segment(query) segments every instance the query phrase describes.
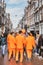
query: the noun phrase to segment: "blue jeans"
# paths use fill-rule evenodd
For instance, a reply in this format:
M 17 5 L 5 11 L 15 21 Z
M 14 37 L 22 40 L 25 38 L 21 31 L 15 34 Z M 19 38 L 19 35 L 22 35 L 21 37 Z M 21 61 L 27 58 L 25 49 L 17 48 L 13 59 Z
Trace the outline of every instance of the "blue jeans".
M 5 55 L 5 49 L 6 45 L 2 45 L 1 47 L 2 51 L 2 54 Z

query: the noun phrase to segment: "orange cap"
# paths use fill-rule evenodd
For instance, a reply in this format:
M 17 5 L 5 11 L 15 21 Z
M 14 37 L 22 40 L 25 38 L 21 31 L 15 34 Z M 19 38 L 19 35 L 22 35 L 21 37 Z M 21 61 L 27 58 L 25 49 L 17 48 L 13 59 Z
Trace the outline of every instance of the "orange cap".
M 22 33 L 25 33 L 26 32 L 25 29 L 22 29 Z

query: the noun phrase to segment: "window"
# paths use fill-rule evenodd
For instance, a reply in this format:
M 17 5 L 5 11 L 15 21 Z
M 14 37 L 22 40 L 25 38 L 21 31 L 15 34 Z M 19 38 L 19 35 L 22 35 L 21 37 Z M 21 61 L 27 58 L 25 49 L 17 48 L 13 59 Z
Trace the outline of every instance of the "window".
M 0 4 L 2 1 L 3 0 L 0 0 Z
M 39 6 L 40 8 L 42 4 L 42 0 L 39 0 Z
M 35 22 L 39 22 L 39 13 L 38 11 L 35 15 Z
M 37 22 L 39 22 L 39 12 L 37 12 Z
M 43 34 L 43 23 L 41 23 L 40 26 L 39 30 L 40 28 L 40 34 Z
M 43 33 L 43 22 L 42 24 L 42 35 Z
M 35 4 L 35 8 L 39 7 L 38 6 L 38 0 L 37 0 Z
M 32 17 L 31 20 L 31 25 L 34 24 L 34 17 Z
M 1 15 L 0 17 L 0 26 L 2 22 L 2 20 Z
M 35 21 L 36 23 L 37 16 L 35 13 Z
M 40 22 L 42 19 L 42 11 L 41 9 L 39 13 L 40 18 Z
M 42 21 L 43 19 L 43 7 L 42 9 Z
M 0 8 L 0 14 L 2 10 L 2 9 L 1 5 Z
M 43 0 L 42 1 L 42 6 L 43 4 Z
M 33 20 L 32 22 L 34 25 L 34 17 L 31 19 Z
M 31 16 L 34 12 L 34 5 L 31 9 Z

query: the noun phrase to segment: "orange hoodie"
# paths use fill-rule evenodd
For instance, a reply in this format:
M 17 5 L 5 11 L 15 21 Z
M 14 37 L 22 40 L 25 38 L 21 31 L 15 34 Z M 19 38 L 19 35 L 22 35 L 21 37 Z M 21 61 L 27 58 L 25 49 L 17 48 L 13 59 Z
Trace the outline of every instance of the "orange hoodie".
M 16 42 L 15 37 L 10 34 L 8 34 L 7 38 L 8 48 L 15 48 L 15 44 Z
M 24 41 L 24 36 L 20 34 L 17 36 L 16 37 L 16 41 L 17 49 L 23 49 Z
M 26 39 L 26 49 L 28 49 L 32 50 L 33 48 L 34 46 L 35 48 L 35 40 L 33 36 L 28 36 Z

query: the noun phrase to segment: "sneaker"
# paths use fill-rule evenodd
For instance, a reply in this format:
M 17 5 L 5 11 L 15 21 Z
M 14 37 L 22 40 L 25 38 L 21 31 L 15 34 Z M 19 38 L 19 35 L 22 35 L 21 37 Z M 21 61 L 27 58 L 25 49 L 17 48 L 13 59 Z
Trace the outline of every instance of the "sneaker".
M 18 61 L 15 62 L 18 63 Z
M 34 54 L 37 56 L 40 54 L 36 53 Z
M 2 54 L 2 57 L 4 57 L 4 54 Z
M 43 59 L 43 57 L 42 56 L 38 56 L 39 59 Z
M 26 56 L 26 54 L 24 53 L 25 58 Z
M 10 61 L 10 60 L 11 59 L 7 60 Z
M 30 58 L 29 57 L 28 62 L 31 62 L 33 60 Z
M 15 60 L 15 57 L 12 58 Z
M 12 59 L 10 58 L 7 60 L 10 61 Z
M 26 58 L 26 61 L 28 61 L 28 58 Z

